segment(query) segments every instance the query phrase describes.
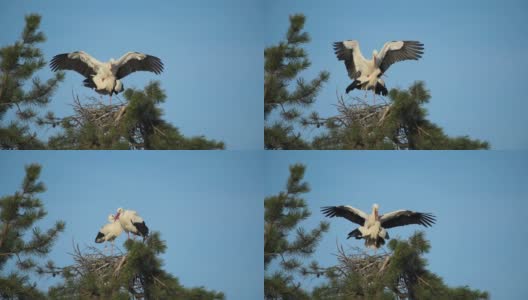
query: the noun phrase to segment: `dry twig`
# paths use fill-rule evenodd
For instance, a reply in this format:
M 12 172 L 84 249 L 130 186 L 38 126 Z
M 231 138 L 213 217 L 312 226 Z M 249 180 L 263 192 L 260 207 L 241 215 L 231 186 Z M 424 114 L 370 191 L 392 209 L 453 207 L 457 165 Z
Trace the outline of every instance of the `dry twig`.
M 343 127 L 349 127 L 353 124 L 357 124 L 364 128 L 375 126 L 380 126 L 388 114 L 390 110 L 391 105 L 382 98 L 382 102 L 373 106 L 363 99 L 358 97 L 353 97 L 345 99 L 344 95 L 337 95 L 338 102 L 334 105 L 338 112 L 338 114 L 334 116 L 326 118 L 314 118 L 304 121 L 308 125 L 320 126 L 328 122 L 334 122 Z

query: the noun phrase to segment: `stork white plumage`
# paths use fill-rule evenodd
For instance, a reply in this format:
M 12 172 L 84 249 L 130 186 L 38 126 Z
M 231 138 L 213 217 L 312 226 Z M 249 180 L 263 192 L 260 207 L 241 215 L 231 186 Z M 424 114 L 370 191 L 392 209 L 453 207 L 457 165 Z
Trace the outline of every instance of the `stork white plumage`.
M 435 216 L 429 213 L 423 213 L 406 210 L 399 210 L 382 215 L 378 213 L 379 206 L 374 204 L 370 215 L 356 208 L 349 206 L 335 206 L 323 207 L 321 210 L 326 217 L 342 217 L 347 219 L 352 222 L 360 225 L 360 227 L 354 230 L 349 233 L 347 239 L 353 237 L 357 239 L 365 239 L 365 246 L 370 248 L 377 249 L 386 243 L 384 242 L 390 238 L 386 229 L 401 226 L 413 224 L 422 225 L 426 227 L 432 226 L 436 220 Z
M 93 89 L 98 93 L 104 95 L 110 95 L 110 103 L 111 105 L 112 94 L 117 94 L 124 90 L 121 79 L 130 74 L 137 71 L 149 71 L 159 75 L 163 70 L 163 62 L 157 57 L 137 52 L 129 52 L 125 54 L 118 60 L 110 59 L 110 61 L 105 63 L 99 61 L 85 52 L 81 51 L 75 51 L 77 52 L 65 53 L 54 56 L 49 65 L 53 71 L 64 70 L 72 70 L 77 72 L 86 78 L 83 82 L 85 86 Z
M 111 252 L 113 255 L 114 241 L 121 233 L 122 233 L 123 229 L 121 225 L 116 219 L 114 215 L 109 215 L 108 217 L 108 221 L 109 223 L 103 226 L 98 233 L 95 239 L 96 244 L 97 243 L 110 242 L 111 244 Z
M 374 92 L 374 105 L 375 103 L 375 94 L 386 96 L 388 92 L 384 82 L 381 78 L 390 66 L 398 61 L 409 60 L 418 60 L 424 52 L 423 44 L 417 41 L 394 41 L 385 43 L 382 49 L 379 53 L 374 49 L 371 60 L 365 59 L 362 54 L 359 46 L 359 42 L 355 40 L 345 40 L 347 41 L 335 42 L 333 46 L 338 60 L 344 61 L 349 77 L 354 81 L 345 89 L 348 94 L 352 89 L 370 90 Z
M 130 240 L 130 233 L 136 236 L 140 236 L 144 238 L 149 236 L 149 230 L 144 221 L 135 211 L 129 210 L 125 210 L 122 208 L 118 208 L 117 211 L 116 218 L 120 223 L 123 228 L 127 234 L 127 235 Z

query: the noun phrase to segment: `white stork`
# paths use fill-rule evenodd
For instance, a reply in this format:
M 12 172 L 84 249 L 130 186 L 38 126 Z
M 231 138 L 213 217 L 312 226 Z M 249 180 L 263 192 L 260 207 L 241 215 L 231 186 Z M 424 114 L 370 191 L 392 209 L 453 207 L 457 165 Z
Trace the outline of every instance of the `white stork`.
M 384 82 L 381 77 L 391 65 L 399 61 L 408 60 L 418 60 L 424 52 L 423 44 L 417 41 L 394 41 L 385 43 L 381 51 L 373 50 L 372 59 L 370 60 L 365 59 L 360 51 L 359 42 L 355 40 L 345 40 L 347 41 L 335 42 L 333 46 L 338 60 L 344 61 L 349 76 L 353 81 L 346 89 L 346 94 L 355 88 L 367 91 L 370 90 L 374 91 L 374 104 L 376 94 L 386 96 L 388 92 Z
M 113 253 L 114 244 L 114 240 L 121 234 L 123 229 L 120 223 L 115 221 L 117 220 L 115 216 L 113 215 L 109 215 L 108 218 L 109 223 L 103 226 L 98 233 L 95 239 L 96 244 L 97 243 L 110 242 L 111 244 L 111 253 Z
M 335 206 L 323 207 L 321 210 L 326 217 L 342 217 L 347 219 L 352 222 L 360 225 L 360 227 L 350 232 L 347 238 L 365 239 L 365 246 L 376 249 L 385 244 L 385 240 L 390 238 L 386 229 L 401 226 L 413 224 L 422 225 L 426 227 L 432 226 L 436 220 L 435 216 L 429 213 L 423 213 L 406 210 L 398 210 L 383 215 L 379 215 L 378 210 L 378 205 L 374 204 L 370 215 L 356 208 L 349 206 Z
M 65 53 L 54 56 L 49 65 L 53 71 L 64 70 L 72 70 L 77 72 L 86 78 L 83 82 L 85 86 L 94 89 L 98 93 L 104 95 L 110 95 L 110 105 L 111 103 L 112 94 L 117 94 L 125 89 L 120 79 L 136 71 L 149 71 L 159 75 L 163 70 L 163 64 L 159 58 L 149 55 L 137 52 L 129 52 L 123 55 L 120 59 L 116 61 L 112 58 L 109 62 L 103 63 L 94 58 L 85 52 L 80 51 L 69 53 Z
M 118 208 L 116 218 L 118 220 L 130 239 L 130 233 L 136 236 L 140 236 L 144 238 L 149 236 L 149 230 L 144 221 L 135 211 L 129 210 L 125 210 L 122 208 Z

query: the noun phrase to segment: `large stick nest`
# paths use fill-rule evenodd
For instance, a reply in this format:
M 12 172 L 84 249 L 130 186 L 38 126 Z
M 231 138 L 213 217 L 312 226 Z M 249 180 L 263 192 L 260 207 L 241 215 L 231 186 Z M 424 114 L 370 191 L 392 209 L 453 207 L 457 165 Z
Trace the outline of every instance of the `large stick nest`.
M 339 264 L 335 267 L 342 275 L 347 276 L 353 273 L 357 274 L 369 281 L 375 277 L 380 276 L 386 269 L 390 261 L 391 253 L 385 252 L 372 254 L 358 247 L 354 247 L 349 251 L 345 251 L 342 245 L 338 245 L 338 253 L 336 254 Z
M 99 279 L 106 282 L 110 276 L 118 277 L 119 274 L 127 259 L 127 255 L 119 250 L 117 254 L 113 254 L 109 255 L 105 253 L 105 250 L 99 250 L 98 248 L 91 246 L 87 248 L 84 253 L 80 250 L 79 245 L 74 245 L 74 252 L 70 253 L 75 263 L 68 267 L 68 271 L 81 277 L 87 274 L 96 274 Z
M 125 115 L 128 104 L 120 101 L 116 104 L 105 104 L 94 97 L 88 98 L 88 102 L 83 104 L 80 100 L 78 95 L 74 95 L 74 100 L 72 105 L 75 113 L 74 115 L 66 118 L 69 122 L 82 127 L 84 125 L 88 123 L 94 125 L 104 131 L 116 126 L 123 117 Z
M 350 127 L 353 125 L 358 125 L 364 128 L 367 128 L 382 125 L 390 112 L 391 104 L 387 102 L 385 98 L 376 97 L 377 104 L 371 104 L 372 100 L 366 100 L 359 97 L 352 97 L 346 98 L 342 95 L 337 95 L 338 101 L 335 105 L 339 114 L 326 118 L 315 117 L 305 123 L 318 126 L 331 123 L 333 128 L 334 126 Z

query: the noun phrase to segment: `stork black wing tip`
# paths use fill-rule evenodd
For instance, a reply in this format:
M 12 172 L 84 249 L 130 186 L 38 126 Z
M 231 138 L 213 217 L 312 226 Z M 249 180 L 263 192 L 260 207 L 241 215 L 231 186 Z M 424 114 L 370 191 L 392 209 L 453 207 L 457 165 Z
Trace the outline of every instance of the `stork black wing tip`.
M 334 206 L 324 206 L 326 207 L 321 207 L 321 212 L 327 217 L 335 217 L 336 215 L 336 210 L 335 212 L 336 207 Z
M 432 227 L 432 225 L 436 223 L 436 217 L 431 213 L 422 213 L 422 225 L 426 227 Z

